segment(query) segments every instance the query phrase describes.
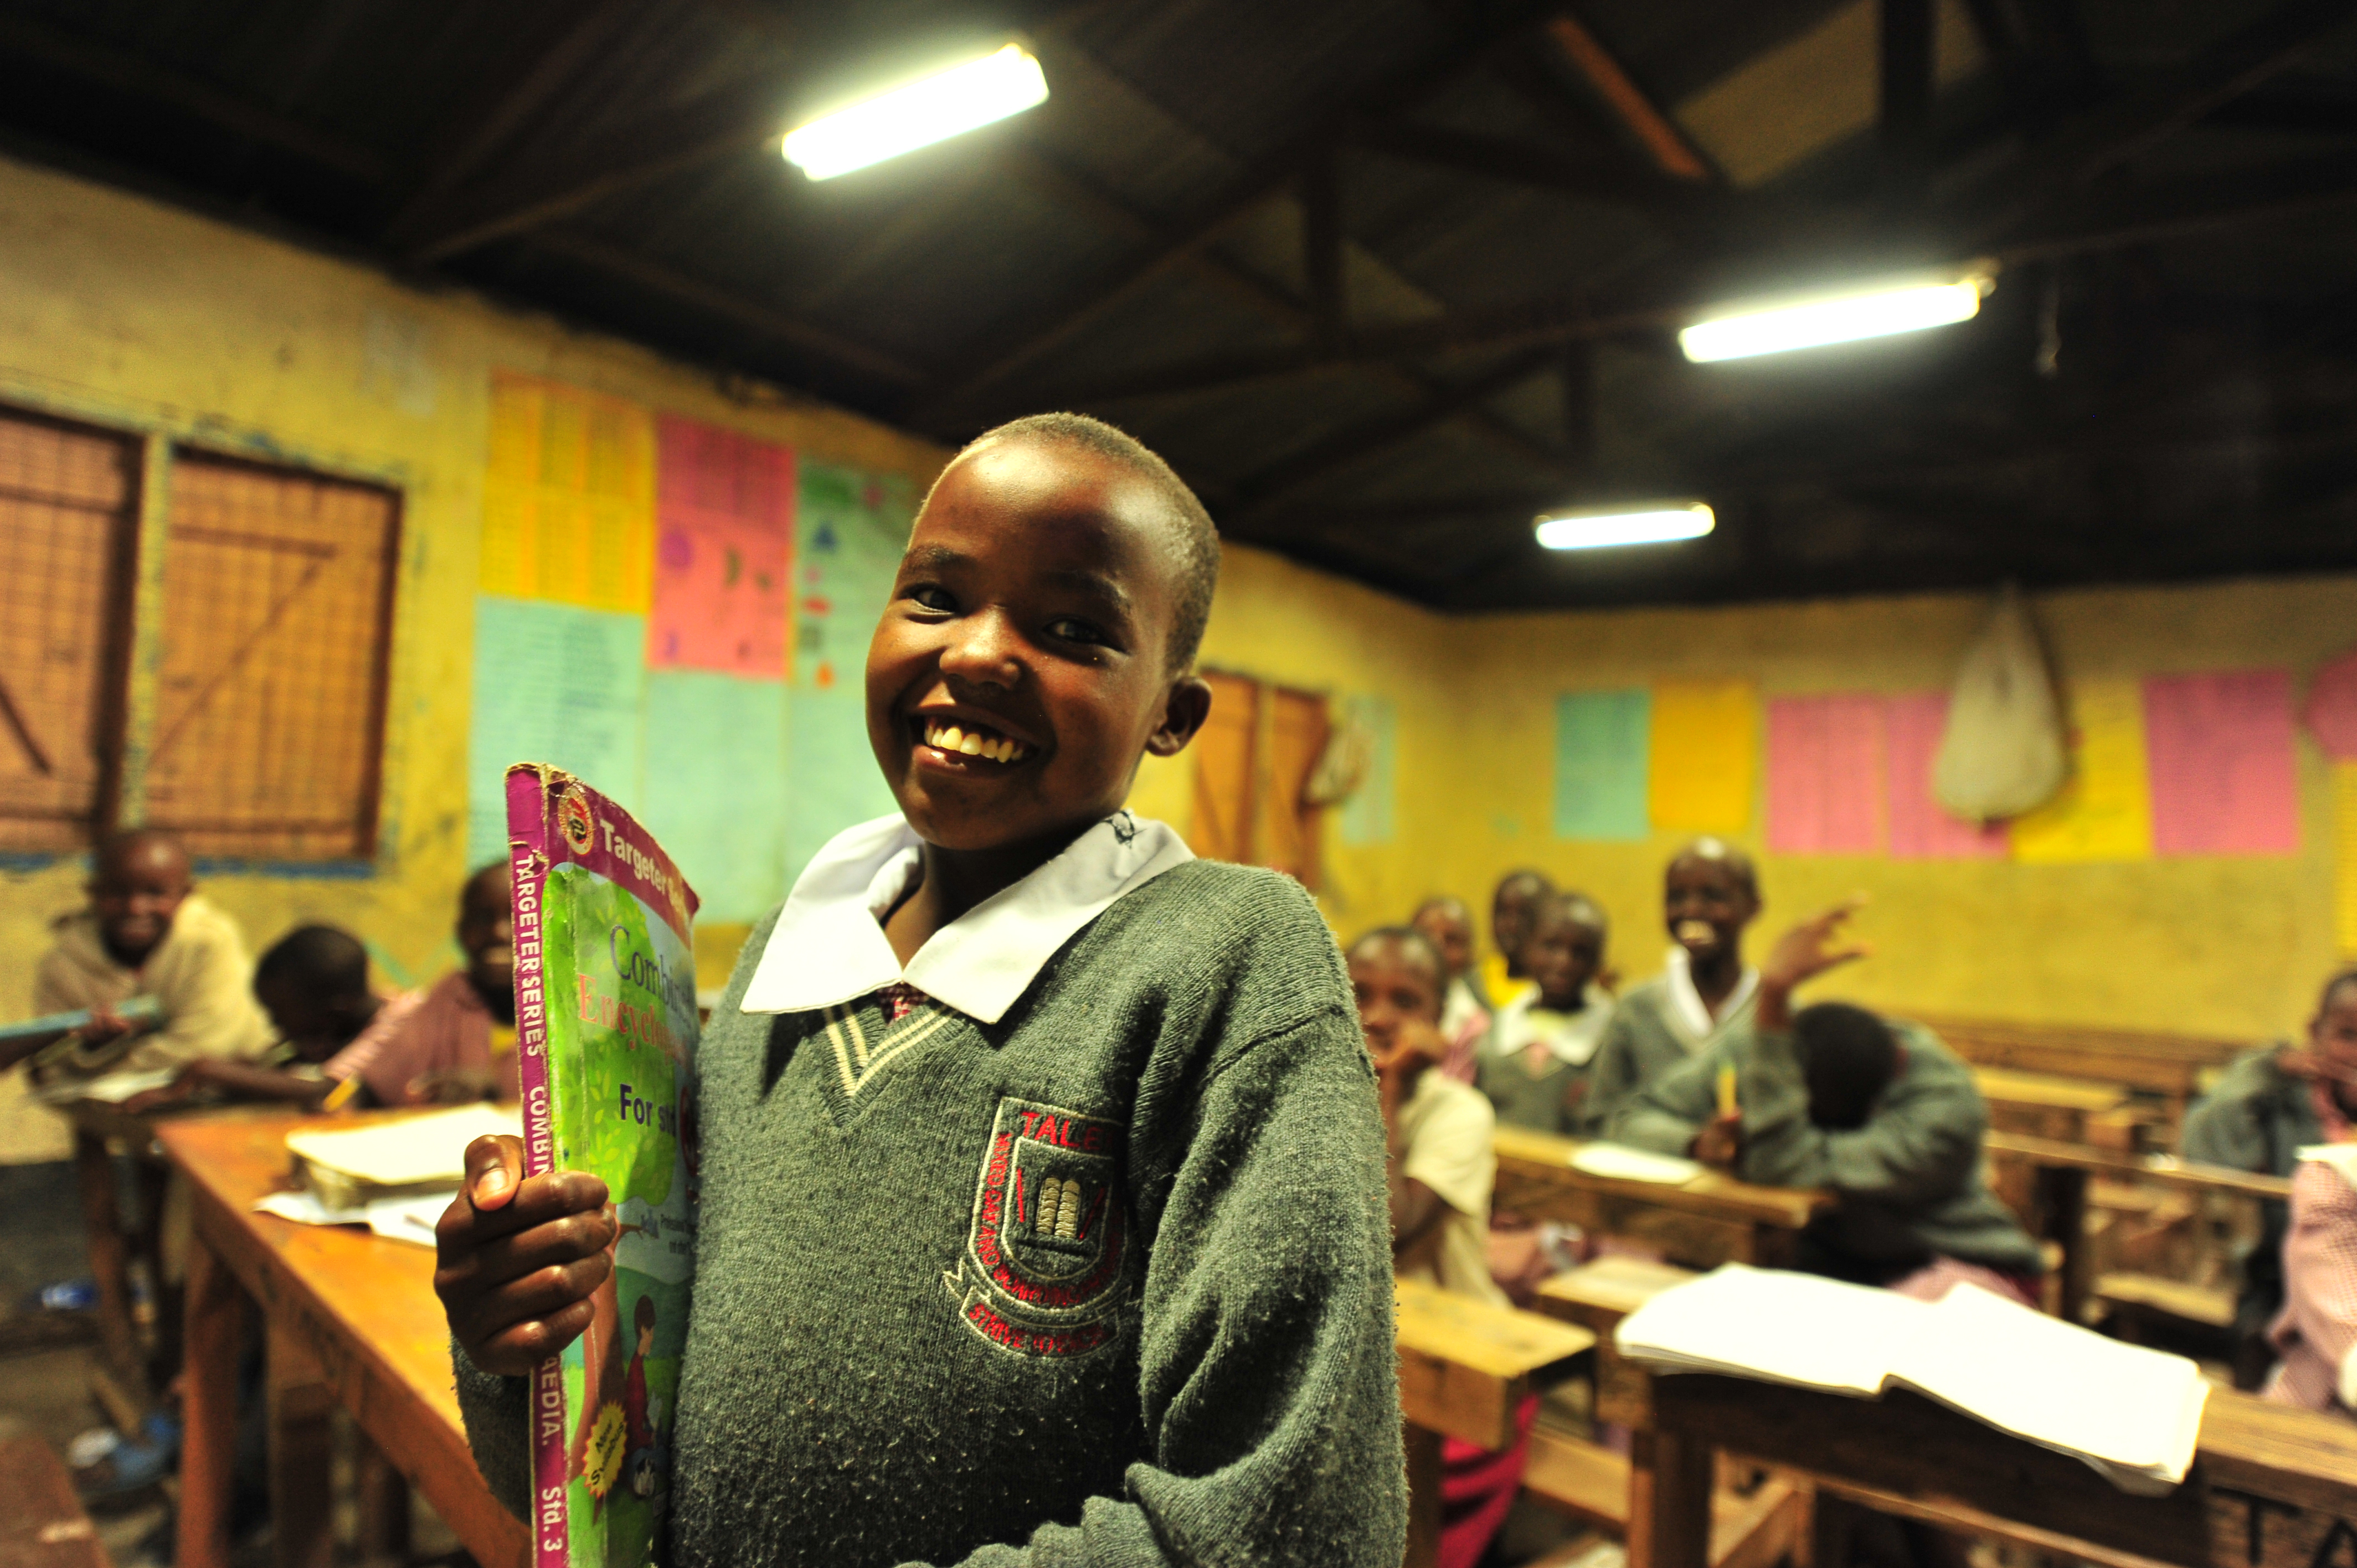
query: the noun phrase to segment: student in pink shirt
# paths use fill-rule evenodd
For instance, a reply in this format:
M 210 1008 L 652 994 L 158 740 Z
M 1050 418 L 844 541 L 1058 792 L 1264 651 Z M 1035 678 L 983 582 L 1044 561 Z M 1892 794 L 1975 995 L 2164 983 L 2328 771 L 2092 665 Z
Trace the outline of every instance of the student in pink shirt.
M 468 962 L 423 992 L 414 992 L 387 1003 L 366 1031 L 325 1066 L 327 1076 L 340 1080 L 360 1077 L 372 1102 L 389 1106 L 461 1102 L 489 1099 L 512 1101 L 519 1096 L 511 984 L 512 962 L 508 866 L 502 861 L 484 866 L 469 877 L 462 891 L 456 937 Z

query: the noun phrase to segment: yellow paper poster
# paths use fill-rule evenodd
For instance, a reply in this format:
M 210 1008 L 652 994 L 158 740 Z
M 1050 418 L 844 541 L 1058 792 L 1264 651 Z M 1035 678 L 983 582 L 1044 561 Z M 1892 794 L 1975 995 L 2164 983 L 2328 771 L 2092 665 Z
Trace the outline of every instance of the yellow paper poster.
M 1648 811 L 1653 828 L 1676 832 L 1740 833 L 1751 823 L 1759 754 L 1758 699 L 1753 686 L 1748 682 L 1663 682 L 1652 688 Z
M 650 606 L 655 487 L 655 434 L 652 414 L 642 407 L 559 383 L 500 371 L 493 375 L 490 464 L 486 473 L 480 581 L 482 591 L 511 597 L 553 600 L 595 609 L 643 614 Z
M 2060 793 L 2049 803 L 2012 822 L 2010 832 L 2014 858 L 2027 864 L 2062 864 L 2141 860 L 2152 857 L 2153 846 L 2142 684 L 2134 679 L 2088 681 L 2075 685 L 2071 695 L 2072 774 Z
M 2342 761 L 2332 764 L 2332 789 L 2335 915 L 2339 952 L 2345 959 L 2357 957 L 2357 762 Z

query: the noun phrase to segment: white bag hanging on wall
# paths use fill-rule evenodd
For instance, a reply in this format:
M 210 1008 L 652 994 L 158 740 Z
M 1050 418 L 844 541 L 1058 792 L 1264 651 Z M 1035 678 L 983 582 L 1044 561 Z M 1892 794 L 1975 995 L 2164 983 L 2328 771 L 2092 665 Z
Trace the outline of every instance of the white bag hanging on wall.
M 1933 793 L 1938 804 L 1962 819 L 1982 823 L 2022 814 L 2050 800 L 2065 782 L 2068 768 L 2065 735 L 2055 691 L 2026 605 L 2013 584 L 2001 590 L 1991 621 L 1961 663 L 1933 771 Z

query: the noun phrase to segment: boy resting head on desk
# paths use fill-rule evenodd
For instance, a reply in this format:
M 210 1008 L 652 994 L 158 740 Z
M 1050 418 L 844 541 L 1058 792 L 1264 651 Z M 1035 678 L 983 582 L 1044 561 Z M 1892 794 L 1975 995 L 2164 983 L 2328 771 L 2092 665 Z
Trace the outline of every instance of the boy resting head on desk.
M 900 811 L 838 834 L 750 939 L 698 1051 L 702 1197 L 693 1298 L 676 1391 L 667 1564 L 807 1563 L 1308 1563 L 1396 1568 L 1405 1546 L 1405 1500 L 1378 1097 L 1336 944 L 1301 886 L 1272 871 L 1195 860 L 1173 831 L 1123 809 L 1143 757 L 1177 755 L 1203 724 L 1211 693 L 1192 669 L 1218 575 L 1217 534 L 1200 504 L 1158 456 L 1097 420 L 1050 413 L 996 428 L 953 458 L 923 503 L 867 658 L 867 734 Z M 440 1223 L 436 1282 L 457 1347 L 457 1382 L 478 1463 L 512 1508 L 527 1501 L 528 1369 L 583 1330 L 616 1233 L 601 1182 L 573 1171 L 522 1178 L 523 1149 L 511 1137 L 470 1145 L 468 1183 Z
M 503 860 L 479 867 L 462 886 L 455 935 L 466 964 L 422 992 L 412 993 L 390 1003 L 367 1031 L 327 1066 L 331 1078 L 361 1080 L 370 1102 L 386 1106 L 462 1103 L 490 1099 L 511 1103 L 519 1097 L 515 1039 L 509 867 Z
M 1504 1122 L 1556 1133 L 1573 1133 L 1582 1123 L 1581 1107 L 1588 1084 L 1588 1072 L 1614 1009 L 1613 1001 L 1597 982 L 1604 963 L 1609 924 L 1601 908 L 1581 894 L 1557 892 L 1534 902 L 1522 951 L 1534 984 L 1500 1011 L 1478 1057 L 1478 1084 Z
M 335 927 L 315 924 L 296 929 L 265 950 L 254 967 L 253 993 L 277 1034 L 274 1043 L 249 1058 L 200 1058 L 181 1069 L 172 1083 L 131 1098 L 123 1108 L 135 1114 L 197 1097 L 341 1108 L 351 1097 L 334 1070 L 335 1061 L 389 1004 L 370 988 L 368 950 L 357 938 Z
M 40 1015 L 91 1009 L 95 1018 L 78 1032 L 77 1058 L 98 1068 L 152 1072 L 205 1058 L 233 1059 L 262 1051 L 269 1039 L 269 1027 L 249 991 L 253 970 L 237 924 L 194 889 L 191 864 L 184 848 L 167 833 L 143 829 L 114 833 L 93 851 L 88 908 L 56 920 L 54 940 L 35 969 L 34 1006 Z M 116 1005 L 135 996 L 154 997 L 164 1020 L 157 1031 L 143 1036 L 113 1012 Z M 32 1042 L 0 1061 L 2 1071 L 38 1046 Z
M 1703 1052 L 1749 1018 L 1759 982 L 1758 972 L 1742 963 L 1741 937 L 1762 908 L 1755 868 L 1749 854 L 1722 840 L 1698 838 L 1673 858 L 1664 871 L 1663 918 L 1672 942 L 1662 974 L 1631 988 L 1618 1002 L 1596 1055 L 1581 1114 L 1583 1134 L 1601 1135 L 1636 1091 Z
M 1638 1091 L 1614 1123 L 1610 1135 L 1621 1143 L 1696 1159 L 1757 1185 L 1830 1189 L 1840 1201 L 1813 1220 L 1800 1240 L 1803 1270 L 1934 1299 L 1959 1280 L 1969 1280 L 2036 1306 L 2043 1261 L 2037 1245 L 1981 1179 L 1986 1111 L 1968 1069 L 1926 1029 L 1837 1003 L 1791 1010 L 1795 986 L 1869 950 L 1835 945 L 1857 904 L 1852 900 L 1784 933 L 1760 972 L 1756 1012 L 1700 1056 Z

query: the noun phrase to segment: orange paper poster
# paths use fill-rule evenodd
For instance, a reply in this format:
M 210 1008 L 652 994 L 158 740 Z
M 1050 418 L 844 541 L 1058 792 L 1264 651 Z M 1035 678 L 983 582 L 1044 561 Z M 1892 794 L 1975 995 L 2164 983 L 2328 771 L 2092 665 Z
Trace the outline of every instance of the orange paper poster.
M 2153 845 L 2142 683 L 2134 680 L 2097 680 L 2078 683 L 2071 693 L 2072 774 L 2060 794 L 2050 803 L 2012 822 L 2011 839 L 2015 859 L 2027 864 L 2065 864 L 2150 859 Z
M 1768 845 L 1773 853 L 1793 854 L 1874 854 L 1884 847 L 1885 722 L 1883 699 L 1877 695 L 1847 694 L 1771 699 L 1768 705 Z
M 552 600 L 600 610 L 643 613 L 649 609 L 654 518 L 655 444 L 653 417 L 645 408 L 556 382 L 496 371 L 492 381 L 490 456 L 486 480 L 479 585 L 484 592 L 519 598 Z
M 1653 687 L 1651 720 L 1651 767 L 1648 789 L 1649 813 L 1654 828 L 1673 832 L 1740 833 L 1750 826 L 1760 750 L 1758 701 L 1753 686 L 1747 682 L 1664 682 Z
M 793 455 L 788 448 L 668 414 L 658 423 L 659 473 L 655 562 L 647 659 L 650 668 L 698 669 L 758 679 L 784 679 L 795 478 Z

